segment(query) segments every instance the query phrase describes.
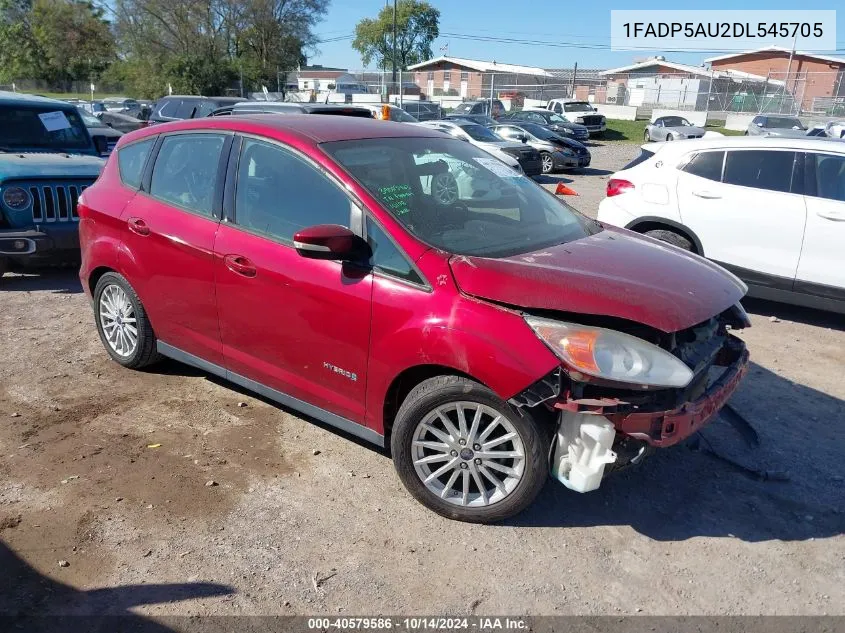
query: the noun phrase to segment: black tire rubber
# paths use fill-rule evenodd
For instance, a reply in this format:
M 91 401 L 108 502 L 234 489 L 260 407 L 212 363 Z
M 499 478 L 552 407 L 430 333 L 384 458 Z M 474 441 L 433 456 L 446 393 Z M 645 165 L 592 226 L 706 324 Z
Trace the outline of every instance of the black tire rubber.
M 132 369 L 140 369 L 160 361 L 163 357 L 157 350 L 156 344 L 157 340 L 151 324 L 141 301 L 137 294 L 129 283 L 121 274 L 109 272 L 100 277 L 93 294 L 94 300 L 95 322 L 102 344 L 113 360 L 123 366 Z M 99 303 L 103 290 L 110 285 L 118 285 L 124 290 L 132 303 L 135 311 L 138 334 L 138 344 L 133 354 L 126 358 L 117 355 L 110 347 L 103 331 L 99 316 Z
M 644 133 L 644 141 L 647 142 L 651 142 L 651 139 L 649 134 L 647 130 L 645 130 Z
M 668 134 L 667 134 L 665 139 L 668 143 L 668 141 L 673 141 L 674 139 L 673 135 L 670 133 Z
M 687 238 L 677 233 L 670 230 L 652 230 L 644 233 L 646 235 L 673 245 L 690 252 L 695 252 L 693 245 Z
M 1 279 L 8 270 L 8 262 L 5 258 L 1 257 L 0 258 L 0 277 Z
M 542 174 L 551 174 L 554 170 L 554 162 L 552 156 L 547 152 L 541 152 L 541 166 Z M 551 161 L 551 167 L 546 171 L 545 157 L 548 157 Z
M 514 408 L 500 398 L 490 389 L 468 378 L 448 375 L 427 379 L 415 387 L 404 400 L 395 418 L 391 440 L 391 450 L 395 468 L 404 486 L 420 503 L 444 517 L 461 521 L 477 523 L 492 523 L 502 521 L 519 513 L 534 501 L 548 478 L 548 456 L 552 429 L 543 427 L 526 411 Z M 523 477 L 513 492 L 501 501 L 483 508 L 464 508 L 449 503 L 430 492 L 419 478 L 414 467 L 411 451 L 413 435 L 418 422 L 435 407 L 456 400 L 473 401 L 493 407 L 510 421 L 520 436 L 526 452 L 526 462 Z

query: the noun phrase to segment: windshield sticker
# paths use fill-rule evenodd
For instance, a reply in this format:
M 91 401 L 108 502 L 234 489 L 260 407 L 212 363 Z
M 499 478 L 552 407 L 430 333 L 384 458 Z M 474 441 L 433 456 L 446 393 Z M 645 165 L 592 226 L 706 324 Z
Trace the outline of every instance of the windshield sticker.
M 474 160 L 497 176 L 505 178 L 517 178 L 522 175 L 506 164 L 495 158 L 479 157 L 475 157 Z
M 38 115 L 42 123 L 48 132 L 53 132 L 71 128 L 71 125 L 64 112 L 60 111 L 41 113 Z
M 378 191 L 386 206 L 397 215 L 403 215 L 409 212 L 409 199 L 412 195 L 412 191 L 410 185 L 406 184 L 399 184 L 395 185 L 380 187 Z

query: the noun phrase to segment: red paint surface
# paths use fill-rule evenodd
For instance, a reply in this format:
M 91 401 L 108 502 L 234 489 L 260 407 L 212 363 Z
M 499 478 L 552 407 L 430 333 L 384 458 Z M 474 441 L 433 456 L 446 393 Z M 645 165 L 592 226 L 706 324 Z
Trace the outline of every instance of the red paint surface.
M 83 263 L 80 275 L 87 289 L 91 273 L 107 268 L 125 275 L 144 303 L 157 336 L 164 342 L 383 433 L 386 394 L 402 374 L 429 365 L 469 374 L 507 399 L 553 370 L 560 363 L 524 322 L 518 310 L 491 303 L 487 299 L 516 306 L 616 316 L 670 331 L 696 324 L 727 308 L 742 296 L 742 288 L 720 268 L 655 241 L 614 230 L 528 255 L 497 260 L 448 256 L 419 242 L 318 147 L 324 141 L 385 136 L 441 136 L 438 132 L 395 123 L 343 117 L 291 115 L 200 119 L 153 126 L 122 136 L 117 149 L 137 139 L 175 130 L 224 129 L 275 139 L 307 153 L 357 197 L 417 265 L 430 287 L 422 288 L 349 264 L 302 257 L 293 247 L 168 206 L 122 185 L 112 158 L 97 183 L 86 191 L 80 213 Z M 143 235 L 129 229 L 129 219 L 139 218 L 150 232 Z

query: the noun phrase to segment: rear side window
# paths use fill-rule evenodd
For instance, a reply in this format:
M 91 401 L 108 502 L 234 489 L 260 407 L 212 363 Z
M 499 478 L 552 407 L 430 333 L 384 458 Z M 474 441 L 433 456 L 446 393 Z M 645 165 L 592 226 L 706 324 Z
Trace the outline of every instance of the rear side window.
M 170 118 L 174 118 L 181 102 L 180 100 L 176 99 L 169 99 L 162 103 L 158 111 L 158 115 L 164 117 Z
M 722 171 L 725 155 L 725 151 L 716 151 L 712 152 L 701 152 L 692 157 L 687 164 L 683 167 L 683 171 L 709 180 L 720 181 L 722 177 Z
M 790 192 L 791 186 L 795 153 L 787 151 L 753 150 L 742 151 L 737 150 L 727 152 L 725 163 L 723 183 L 779 192 Z
M 155 142 L 155 138 L 151 138 L 146 140 L 130 144 L 120 149 L 117 156 L 120 175 L 123 184 L 135 189 L 140 188 L 144 167 L 150 152 Z
M 810 167 L 813 171 L 815 184 L 814 191 L 814 197 L 824 198 L 841 202 L 845 202 L 845 156 L 828 154 L 808 154 Z
M 218 134 L 182 134 L 166 137 L 162 143 L 153 170 L 150 191 L 151 195 L 165 202 L 210 218 L 214 216 L 214 197 L 217 190 L 218 168 L 226 137 Z
M 200 101 L 195 99 L 184 99 L 176 110 L 175 117 L 181 119 L 189 119 L 194 117 L 195 111 L 199 109 Z

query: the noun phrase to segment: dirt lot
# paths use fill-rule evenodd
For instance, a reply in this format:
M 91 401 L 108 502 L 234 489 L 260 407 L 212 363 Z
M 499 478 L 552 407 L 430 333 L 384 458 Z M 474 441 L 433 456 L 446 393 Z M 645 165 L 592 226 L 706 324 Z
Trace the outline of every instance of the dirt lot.
M 599 491 L 580 496 L 550 481 L 530 511 L 503 526 L 476 526 L 447 521 L 422 508 L 402 488 L 387 457 L 379 452 L 186 367 L 170 362 L 144 373 L 128 371 L 109 361 L 96 336 L 91 310 L 72 273 L 4 278 L 0 284 L 0 579 L 0 612 L 191 614 L 824 614 L 845 614 L 845 496 L 841 463 L 845 445 L 845 319 L 821 313 L 749 301 L 754 327 L 742 334 L 752 353 L 754 367 L 731 402 L 760 434 L 761 447 L 750 450 L 735 429 L 721 419 L 705 430 L 702 445 L 771 477 L 763 480 L 721 458 L 684 446 L 664 451 L 639 468 L 610 478 Z M 636 155 L 637 145 L 593 146 L 593 171 L 564 179 L 582 194 L 573 204 L 593 215 L 609 174 Z

